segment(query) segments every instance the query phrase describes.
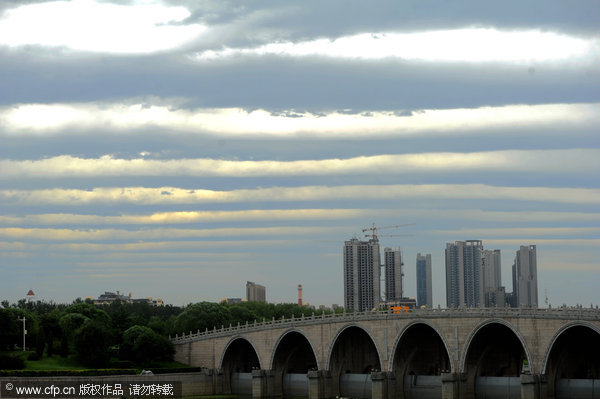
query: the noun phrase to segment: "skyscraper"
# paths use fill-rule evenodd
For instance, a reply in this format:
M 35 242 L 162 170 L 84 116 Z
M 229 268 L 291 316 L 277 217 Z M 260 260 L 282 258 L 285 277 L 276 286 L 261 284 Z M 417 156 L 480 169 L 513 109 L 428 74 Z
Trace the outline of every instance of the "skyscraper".
M 484 302 L 482 272 L 482 257 L 483 245 L 481 240 L 469 240 L 465 241 L 457 241 L 453 244 L 448 242 L 445 252 L 446 264 L 446 273 L 447 307 L 475 307 L 483 305 Z
M 370 310 L 379 306 L 380 299 L 380 249 L 378 240 L 375 238 L 368 241 L 361 241 L 356 238 L 354 238 L 349 241 L 345 241 L 344 250 L 344 305 L 346 309 L 358 311 Z
M 402 299 L 403 294 L 403 276 L 404 276 L 402 268 L 403 265 L 400 248 L 393 248 L 385 247 L 384 252 L 385 278 L 385 299 L 387 302 L 391 302 Z
M 246 288 L 246 294 L 247 301 L 266 302 L 266 288 L 262 285 L 256 284 L 250 281 L 247 281 Z
M 513 289 L 514 305 L 518 307 L 520 306 L 527 307 L 538 307 L 537 269 L 536 248 L 534 244 L 529 246 L 521 246 L 516 254 L 513 266 Z
M 431 263 L 431 255 L 427 253 L 424 257 L 418 252 L 416 260 L 417 282 L 417 307 L 425 306 L 431 309 L 433 305 L 432 296 L 432 286 Z
M 501 254 L 499 249 L 494 250 L 483 250 L 482 255 L 483 283 L 484 301 L 486 307 L 492 307 L 496 306 L 501 307 L 505 307 L 504 289 L 501 285 Z

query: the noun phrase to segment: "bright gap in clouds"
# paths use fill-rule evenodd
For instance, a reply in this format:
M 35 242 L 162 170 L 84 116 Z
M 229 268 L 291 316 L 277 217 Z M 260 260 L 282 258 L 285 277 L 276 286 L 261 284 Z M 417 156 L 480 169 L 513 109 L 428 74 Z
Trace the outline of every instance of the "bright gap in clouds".
M 296 57 L 316 56 L 371 60 L 390 58 L 434 62 L 488 62 L 521 63 L 584 60 L 597 58 L 598 40 L 583 39 L 552 32 L 528 31 L 504 31 L 488 28 L 465 28 L 461 29 L 403 33 L 392 32 L 384 33 L 365 33 L 332 39 L 321 39 L 296 43 L 292 42 L 269 43 L 255 48 L 226 48 L 222 50 L 196 53 L 196 58 L 200 60 L 211 60 L 226 57 L 249 55 L 272 55 Z
M 0 179 L 6 179 L 28 177 L 47 177 L 52 178 L 102 176 L 217 176 L 225 177 L 296 176 L 367 175 L 398 174 L 408 173 L 415 174 L 453 170 L 506 171 L 520 172 L 561 173 L 573 172 L 587 174 L 600 169 L 600 149 L 564 149 L 562 150 L 511 150 L 465 153 L 434 153 L 394 154 L 313 160 L 281 161 L 270 160 L 254 161 L 226 160 L 205 158 L 160 160 L 132 159 L 118 159 L 108 155 L 97 158 L 82 158 L 66 155 L 36 160 L 17 161 L 0 159 L 0 168 L 4 171 Z
M 267 202 L 271 203 L 343 200 L 394 200 L 415 198 L 434 199 L 502 200 L 553 203 L 594 204 L 600 203 L 600 189 L 541 187 L 513 187 L 478 184 L 426 184 L 422 185 L 402 184 L 399 185 L 361 185 L 276 187 L 222 191 L 173 187 L 101 187 L 90 190 L 67 189 L 17 190 L 12 189 L 0 190 L 0 200 L 7 204 L 82 206 L 100 204 L 170 205 L 185 204 Z
M 170 23 L 182 21 L 191 14 L 186 8 L 167 6 L 160 3 L 135 3 L 131 5 L 121 5 L 84 0 L 58 1 L 26 5 L 5 11 L 0 20 L 0 45 L 16 46 L 33 45 L 64 47 L 74 50 L 96 52 L 144 54 L 176 48 L 197 37 L 207 29 L 203 26 L 198 24 L 183 24 L 171 25 Z
M 96 103 L 51 104 L 18 104 L 0 108 L 0 132 L 25 134 L 58 133 L 62 130 L 70 127 L 80 131 L 96 128 L 107 130 L 127 130 L 157 126 L 169 129 L 197 133 L 212 133 L 238 135 L 265 134 L 276 136 L 292 136 L 302 134 L 347 138 L 351 135 L 360 137 L 369 134 L 398 135 L 417 134 L 424 131 L 445 132 L 454 131 L 458 133 L 475 132 L 479 135 L 496 129 L 535 126 L 539 132 L 544 128 L 553 129 L 562 125 L 571 129 L 576 126 L 593 125 L 600 123 L 599 103 L 589 103 L 524 105 L 511 105 L 492 107 L 445 109 L 429 109 L 412 112 L 407 115 L 386 111 L 351 114 L 332 112 L 322 115 L 296 111 L 293 118 L 282 114 L 275 114 L 263 109 L 249 111 L 238 108 L 212 108 L 180 109 L 171 106 L 140 103 L 118 103 L 114 104 Z

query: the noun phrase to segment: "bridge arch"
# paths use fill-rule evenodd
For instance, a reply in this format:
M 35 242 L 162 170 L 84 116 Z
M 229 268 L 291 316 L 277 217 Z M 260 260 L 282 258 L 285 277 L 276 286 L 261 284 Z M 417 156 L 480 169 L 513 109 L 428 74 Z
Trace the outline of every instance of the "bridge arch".
M 401 331 L 392 348 L 390 366 L 390 371 L 394 374 L 396 383 L 396 390 L 403 393 L 403 397 L 415 398 L 420 397 L 442 397 L 442 389 L 441 373 L 448 370 L 454 371 L 454 363 L 451 359 L 448 347 L 443 337 L 433 324 L 425 320 L 415 320 L 406 325 Z
M 527 360 L 532 374 L 535 372 L 533 363 L 531 353 L 525 340 L 519 331 L 511 324 L 505 320 L 501 319 L 489 319 L 477 325 L 469 335 L 465 342 L 460 361 L 459 370 L 463 373 L 467 372 L 468 355 L 469 355 L 474 346 L 474 341 L 481 336 L 482 331 L 488 330 L 489 332 L 491 326 L 495 325 L 499 325 L 512 332 L 519 342 Z M 506 335 L 506 329 L 504 334 Z
M 436 349 L 444 349 L 437 353 L 445 356 L 445 363 L 441 370 L 446 371 L 455 372 L 455 366 L 448 346 L 443 336 L 433 324 L 426 320 L 415 320 L 406 325 L 401 331 L 394 343 L 391 352 L 391 360 L 389 368 L 390 372 L 396 372 L 398 351 L 402 342 L 407 339 L 409 334 L 414 333 L 416 329 L 427 334 L 422 339 L 432 338 L 438 341 L 442 346 Z
M 557 398 L 588 397 L 588 393 L 597 391 L 600 381 L 600 328 L 590 323 L 583 321 L 570 322 L 559 328 L 550 341 L 543 362 L 542 371 L 547 377 L 547 391 L 548 397 Z
M 326 368 L 330 371 L 332 382 L 332 395 L 337 396 L 361 398 L 371 398 L 371 371 L 382 370 L 382 357 L 376 341 L 369 330 L 359 324 L 346 324 L 339 329 L 333 338 L 329 349 Z
M 558 339 L 565 333 L 570 329 L 576 327 L 582 327 L 587 328 L 595 332 L 600 337 L 600 328 L 592 323 L 585 321 L 574 321 L 566 324 L 557 330 L 551 339 L 546 349 L 541 368 L 541 374 L 548 374 L 548 370 L 547 370 L 552 352 Z
M 357 341 L 358 345 L 354 347 L 355 350 L 349 352 L 355 354 L 359 352 L 356 349 L 366 344 L 371 352 L 370 360 L 376 369 L 382 370 L 381 353 L 375 340 L 369 330 L 357 323 L 350 323 L 339 329 L 331 341 L 328 353 L 326 367 L 327 370 L 334 371 L 332 368 L 336 355 L 335 351 L 339 349 L 344 344 L 341 340 L 350 341 Z M 348 347 L 352 347 L 351 342 L 344 342 Z M 360 338 L 368 338 L 366 341 L 360 342 Z M 363 371 L 358 371 L 358 373 L 363 373 Z
M 261 369 L 263 364 L 260 360 L 259 352 L 256 349 L 256 347 L 250 339 L 241 335 L 236 335 L 229 340 L 222 351 L 219 362 L 219 368 L 233 373 L 237 369 L 238 372 L 251 372 L 252 368 L 258 367 L 257 368 Z
M 294 372 L 306 372 L 310 368 L 317 368 L 320 363 L 314 345 L 308 337 L 302 330 L 296 328 L 292 328 L 285 331 L 277 340 L 274 345 L 271 353 L 270 366 L 270 370 L 276 370 L 285 364 L 289 365 L 290 358 L 294 353 L 304 355 L 302 358 L 292 363 Z

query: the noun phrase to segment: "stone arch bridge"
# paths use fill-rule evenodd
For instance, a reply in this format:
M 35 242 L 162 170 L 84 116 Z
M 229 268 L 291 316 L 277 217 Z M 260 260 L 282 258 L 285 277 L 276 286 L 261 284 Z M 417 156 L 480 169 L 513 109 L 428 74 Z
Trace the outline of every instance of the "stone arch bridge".
M 552 309 L 508 308 L 504 309 L 472 308 L 446 309 L 421 309 L 398 313 L 383 311 L 324 315 L 257 322 L 207 331 L 179 335 L 172 339 L 176 349 L 176 360 L 194 366 L 202 366 L 212 378 L 215 393 L 244 393 L 259 397 L 290 395 L 316 399 L 339 396 L 377 399 L 408 398 L 600 398 L 600 313 L 599 309 L 577 307 Z

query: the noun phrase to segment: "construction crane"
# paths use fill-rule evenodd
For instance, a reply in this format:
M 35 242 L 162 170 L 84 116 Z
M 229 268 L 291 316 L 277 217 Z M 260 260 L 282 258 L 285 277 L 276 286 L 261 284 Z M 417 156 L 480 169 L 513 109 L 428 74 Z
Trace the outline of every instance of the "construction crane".
M 378 240 L 378 232 L 379 230 L 395 228 L 399 228 L 399 227 L 415 225 L 414 223 L 405 224 L 389 226 L 380 227 L 376 227 L 375 223 L 373 223 L 371 227 L 363 229 L 362 230 L 363 233 L 371 230 L 371 234 L 365 234 L 365 237 L 371 237 L 375 240 Z M 404 236 L 408 236 L 404 234 L 399 234 L 401 235 L 386 235 L 386 237 Z

